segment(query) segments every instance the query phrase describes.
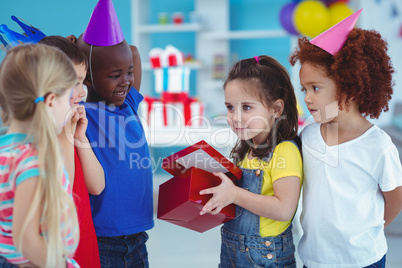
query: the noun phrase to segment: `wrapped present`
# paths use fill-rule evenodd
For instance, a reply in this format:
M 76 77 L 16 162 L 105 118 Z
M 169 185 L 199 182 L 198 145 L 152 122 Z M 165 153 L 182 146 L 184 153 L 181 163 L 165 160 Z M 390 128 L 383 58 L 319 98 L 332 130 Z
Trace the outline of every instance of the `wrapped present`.
M 167 92 L 176 93 L 189 92 L 189 87 L 190 69 L 183 66 L 184 61 L 184 57 L 182 52 L 173 46 L 167 45 L 165 49 L 159 48 L 154 48 L 150 50 L 149 54 L 149 58 L 151 66 L 154 71 L 155 91 L 157 93 Z
M 148 96 L 144 96 L 144 100 L 140 103 L 139 108 L 139 112 L 140 116 L 145 117 L 146 119 L 147 124 L 149 125 L 151 124 L 151 118 L 153 118 L 152 123 L 155 124 L 155 115 L 158 113 L 155 113 L 155 107 L 161 106 L 161 103 L 159 98 L 152 97 Z M 162 122 L 162 115 L 158 121 Z
M 159 190 L 158 208 L 157 217 L 162 220 L 193 230 L 200 232 L 204 232 L 221 224 L 234 219 L 236 206 L 232 204 L 224 208 L 216 215 L 207 214 L 201 215 L 199 214 L 202 208 L 213 195 L 200 195 L 199 192 L 204 189 L 217 186 L 221 183 L 221 179 L 213 175 L 212 172 L 224 172 L 231 180 L 237 180 L 241 178 L 242 170 L 235 165 L 203 140 L 197 143 L 163 159 L 162 167 L 175 177 L 160 185 Z
M 157 68 L 161 68 L 163 64 L 165 67 L 166 65 L 166 63 L 164 63 L 162 58 L 161 56 L 163 53 L 163 49 L 159 48 L 154 48 L 150 50 L 149 54 L 149 58 L 151 65 L 151 66 L 153 69 Z
M 168 125 L 167 108 L 167 104 L 180 105 L 182 106 L 184 125 L 189 126 L 201 126 L 202 124 L 203 106 L 201 102 L 194 98 L 189 97 L 187 93 L 170 93 L 164 92 L 162 95 L 162 101 L 164 104 L 163 108 L 164 108 L 163 112 L 164 124 L 166 126 Z M 199 116 L 198 125 L 196 120 L 192 120 L 194 116 Z
M 155 87 L 155 92 L 158 93 L 166 92 L 175 93 L 189 92 L 190 68 L 181 66 L 177 66 L 175 67 L 166 67 L 154 69 Z
M 149 97 L 145 97 L 143 102 L 139 105 L 139 113 L 141 117 L 145 119 L 148 126 L 163 127 L 184 127 L 184 117 L 183 106 L 179 104 L 168 104 L 164 103 L 161 99 L 157 98 Z
M 153 69 L 157 68 L 170 67 L 179 66 L 183 65 L 184 61 L 184 57 L 182 52 L 175 47 L 171 45 L 166 45 L 165 49 L 159 48 L 154 48 L 150 50 L 149 54 L 149 58 L 151 65 Z
M 197 127 L 203 125 L 203 117 L 204 107 L 201 101 L 195 98 L 189 97 L 187 93 L 163 93 L 161 98 L 145 96 L 144 101 L 140 106 L 140 114 L 147 119 L 147 124 L 162 127 L 175 127 L 188 126 Z

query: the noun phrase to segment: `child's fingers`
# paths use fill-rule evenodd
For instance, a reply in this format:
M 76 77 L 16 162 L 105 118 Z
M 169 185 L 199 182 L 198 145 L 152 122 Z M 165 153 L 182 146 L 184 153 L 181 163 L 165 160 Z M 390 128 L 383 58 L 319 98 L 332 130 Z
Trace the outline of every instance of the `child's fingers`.
M 73 111 L 72 114 L 71 119 L 71 123 L 73 124 L 77 123 L 80 117 L 78 113 L 76 112 L 78 111 Z
M 82 117 L 86 116 L 85 109 L 86 108 L 82 105 L 79 105 L 77 108 L 77 112 L 79 113 L 80 117 Z
M 213 208 L 210 201 L 212 200 L 210 200 L 202 209 L 200 212 L 200 215 L 204 215 L 204 214 L 208 213 L 213 210 Z
M 224 173 L 220 172 L 213 172 L 213 176 L 214 175 L 220 178 L 222 181 L 223 182 L 226 180 L 230 180 Z
M 213 194 L 214 192 L 215 187 L 211 188 L 210 188 L 202 190 L 199 192 L 200 195 Z
M 213 215 L 215 215 L 219 213 L 222 209 L 222 207 L 218 205 L 218 203 L 214 201 L 214 200 L 212 197 L 202 209 L 200 212 L 200 215 L 205 215 L 203 214 L 209 213 Z
M 227 180 L 231 181 L 230 180 L 224 173 L 220 172 L 214 172 L 213 174 L 218 177 L 222 180 L 222 183 L 218 186 L 206 189 L 200 191 L 199 194 L 202 195 L 212 194 L 213 196 L 205 205 L 200 212 L 200 215 L 203 215 L 207 213 L 214 215 L 218 214 L 222 209 L 224 207 L 225 201 L 224 195 L 222 195 L 222 191 L 226 191 L 223 189 L 226 189 L 228 184 L 230 186 L 227 182 Z
M 215 209 L 210 212 L 210 214 L 215 215 L 219 213 L 220 213 L 220 212 L 222 209 L 222 207 L 216 207 Z
M 201 215 L 205 214 L 209 212 L 214 208 L 213 206 L 214 198 L 211 198 L 204 206 L 200 212 L 200 216 Z M 211 194 L 215 193 L 214 192 L 214 188 L 210 188 L 206 189 L 200 191 L 200 195 Z

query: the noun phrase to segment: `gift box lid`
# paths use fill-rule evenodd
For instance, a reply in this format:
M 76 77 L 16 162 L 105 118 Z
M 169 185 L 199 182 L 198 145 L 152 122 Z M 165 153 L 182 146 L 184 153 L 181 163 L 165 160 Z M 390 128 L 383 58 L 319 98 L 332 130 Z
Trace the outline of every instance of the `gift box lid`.
M 202 140 L 168 157 L 164 158 L 162 164 L 162 168 L 174 176 L 176 176 L 182 173 L 189 168 L 194 167 L 210 172 L 222 172 L 226 174 L 230 179 L 235 180 L 240 179 L 242 172 L 240 168 L 234 164 L 224 156 L 206 142 L 207 141 Z

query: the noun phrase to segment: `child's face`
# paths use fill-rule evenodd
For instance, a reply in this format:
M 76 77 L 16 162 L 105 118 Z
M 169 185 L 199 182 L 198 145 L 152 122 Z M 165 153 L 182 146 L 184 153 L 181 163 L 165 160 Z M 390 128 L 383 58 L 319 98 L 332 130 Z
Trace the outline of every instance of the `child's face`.
M 324 71 L 321 67 L 317 67 L 308 62 L 302 64 L 299 75 L 300 75 L 300 80 L 305 96 L 304 100 L 308 109 L 316 122 L 321 124 L 330 122 L 336 117 L 338 116 L 339 110 L 338 101 L 336 98 L 337 86 L 334 80 L 326 75 Z
M 124 102 L 127 95 L 134 81 L 133 68 L 133 58 L 132 53 L 127 43 L 125 41 L 117 45 L 105 47 L 94 47 L 94 50 L 92 63 L 93 77 L 92 86 L 100 99 L 105 101 L 107 105 L 112 104 L 116 106 L 121 106 Z
M 248 140 L 252 139 L 254 144 L 261 144 L 265 143 L 274 123 L 274 109 L 265 107 L 257 95 L 249 88 L 256 85 L 252 82 L 235 79 L 227 84 L 225 90 L 225 104 L 227 108 L 227 120 L 231 128 L 241 140 Z
M 70 116 L 71 108 L 71 101 L 74 89 L 69 89 L 64 92 L 63 95 L 58 96 L 53 93 L 52 92 L 50 96 L 46 97 L 46 99 L 50 98 L 51 100 L 52 101 L 47 101 L 51 114 L 54 116 L 57 132 L 59 135 Z
M 71 105 L 78 105 L 78 104 L 86 95 L 86 93 L 83 87 L 83 83 L 86 76 L 86 72 L 87 70 L 85 65 L 83 64 L 77 65 L 79 64 L 74 64 L 74 68 L 78 78 L 76 85 L 74 88 L 73 94 L 71 100 Z

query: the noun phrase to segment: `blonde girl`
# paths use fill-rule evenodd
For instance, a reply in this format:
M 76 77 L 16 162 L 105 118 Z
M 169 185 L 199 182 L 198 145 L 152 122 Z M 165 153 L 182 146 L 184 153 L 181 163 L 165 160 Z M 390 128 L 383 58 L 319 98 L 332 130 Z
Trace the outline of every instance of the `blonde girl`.
M 67 267 L 76 267 L 74 261 L 69 258 L 74 252 L 78 242 L 79 233 L 76 213 L 67 174 L 64 169 L 57 137 L 68 118 L 71 105 L 70 99 L 77 77 L 70 60 L 60 50 L 44 45 L 37 44 L 33 45 L 20 45 L 9 50 L 0 67 L 0 96 L 8 117 L 8 128 L 0 130 L 0 223 L 2 231 L 0 235 L 0 255 L 9 261 L 22 267 Z

